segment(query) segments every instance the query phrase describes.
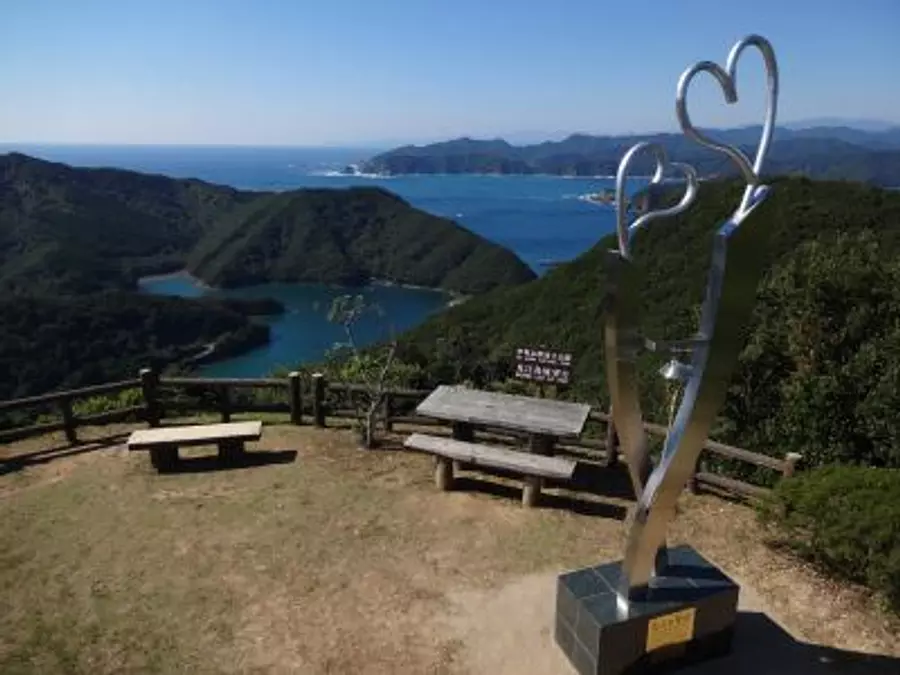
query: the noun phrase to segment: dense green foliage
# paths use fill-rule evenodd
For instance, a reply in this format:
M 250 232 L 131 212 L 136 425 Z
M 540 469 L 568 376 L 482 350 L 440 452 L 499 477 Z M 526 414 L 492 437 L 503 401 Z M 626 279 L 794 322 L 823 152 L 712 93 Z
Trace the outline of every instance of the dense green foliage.
M 451 290 L 468 294 L 482 292 L 497 286 L 512 285 L 533 279 L 536 275 L 512 253 L 449 221 L 413 208 L 398 197 L 380 188 L 357 188 L 346 190 L 304 190 L 263 196 L 228 215 L 217 227 L 208 231 L 188 257 L 190 272 L 217 286 L 245 285 L 267 281 L 320 281 L 356 286 L 375 279 Z
M 771 526 L 776 534 L 776 542 L 791 549 L 834 575 L 866 585 L 880 594 L 895 611 L 900 612 L 900 470 L 859 467 L 829 466 L 806 472 L 788 481 L 783 481 L 763 503 L 760 510 L 761 521 Z
M 344 190 L 298 190 L 281 193 L 245 192 L 192 180 L 179 180 L 112 169 L 78 169 L 14 154 L 0 156 L 0 290 L 16 292 L 89 292 L 111 288 L 130 289 L 141 275 L 185 268 L 211 285 L 237 286 L 268 281 L 309 281 L 362 284 L 374 278 L 445 289 L 467 294 L 534 279 L 534 273 L 511 252 L 445 219 L 425 214 L 382 188 L 352 188 Z
M 0 300 L 0 400 L 42 393 L 46 391 L 135 377 L 141 367 L 160 366 L 188 359 L 214 342 L 218 351 L 228 353 L 263 344 L 269 339 L 267 325 L 248 322 L 233 303 L 227 307 L 216 301 L 155 297 L 116 291 L 57 298 L 52 297 L 6 296 Z
M 774 195 L 756 216 L 776 221 L 766 273 L 759 287 L 752 325 L 714 437 L 778 457 L 791 450 L 803 454 L 807 465 L 835 461 L 855 462 L 879 466 L 900 466 L 900 425 L 896 418 L 900 393 L 900 193 L 845 183 L 820 183 L 802 179 L 783 179 L 774 182 Z M 574 261 L 555 269 L 536 282 L 516 288 L 491 292 L 448 310 L 403 336 L 400 358 L 425 368 L 432 382 L 469 378 L 478 383 L 504 379 L 511 371 L 515 347 L 536 346 L 573 351 L 575 358 L 570 396 L 603 405 L 607 403 L 603 356 L 603 308 L 606 291 L 604 251 L 616 245 L 610 237 Z M 633 254 L 646 279 L 641 311 L 644 334 L 659 339 L 687 338 L 694 333 L 706 277 L 713 231 L 737 206 L 740 186 L 733 182 L 705 182 L 698 201 L 687 214 L 636 234 Z M 658 358 L 648 354 L 639 361 L 648 418 L 666 422 L 668 394 L 656 371 L 661 364 Z
M 143 275 L 187 269 L 208 283 L 229 287 L 275 280 L 364 284 L 374 279 L 441 288 L 467 294 L 531 280 L 536 275 L 512 253 L 449 221 L 420 211 L 382 189 L 300 190 L 282 193 L 246 192 L 193 180 L 180 180 L 113 169 L 80 169 L 14 154 L 0 156 L 0 365 L 0 399 L 134 375 L 137 366 L 189 361 L 205 346 L 215 342 L 215 352 L 202 358 L 223 358 L 267 341 L 268 329 L 246 317 L 285 311 L 279 303 L 269 300 L 241 301 L 161 300 L 138 295 L 136 281 Z
M 88 292 L 113 288 L 131 288 L 139 275 L 182 268 L 184 255 L 207 228 L 211 227 L 222 214 L 249 198 L 249 194 L 192 180 L 178 180 L 113 169 L 77 169 L 16 154 L 0 155 L 0 290 L 18 292 Z
M 648 140 L 662 143 L 678 161 L 690 162 L 703 176 L 723 176 L 735 173 L 735 168 L 720 154 L 701 147 L 681 134 L 659 134 L 647 136 L 594 136 L 577 134 L 560 141 L 524 146 L 514 146 L 502 140 L 476 140 L 465 138 L 422 146 L 404 146 L 374 157 L 365 166 L 366 171 L 393 174 L 424 173 L 539 173 L 569 175 L 615 175 L 622 154 L 635 143 Z M 900 128 L 880 132 L 867 132 L 839 127 L 797 130 L 779 129 L 767 160 L 767 169 L 774 174 L 802 174 L 812 178 L 852 180 L 892 186 L 900 184 Z M 743 148 L 752 156 L 760 135 L 760 127 L 714 131 L 717 138 Z M 639 159 L 634 166 L 635 173 L 649 174 L 652 169 L 648 159 Z

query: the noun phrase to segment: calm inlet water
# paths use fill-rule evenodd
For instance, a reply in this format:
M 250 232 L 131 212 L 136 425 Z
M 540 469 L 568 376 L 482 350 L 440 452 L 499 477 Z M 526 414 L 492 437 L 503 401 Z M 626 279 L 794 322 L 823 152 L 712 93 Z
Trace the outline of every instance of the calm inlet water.
M 359 343 L 368 344 L 389 337 L 391 328 L 401 331 L 416 325 L 429 315 L 445 307 L 450 298 L 441 292 L 398 287 L 376 286 L 350 290 L 315 284 L 269 284 L 233 290 L 206 290 L 186 276 L 143 279 L 141 286 L 145 292 L 190 297 L 204 295 L 240 298 L 274 297 L 286 307 L 284 314 L 266 319 L 271 329 L 271 343 L 238 357 L 201 366 L 203 375 L 227 377 L 256 377 L 265 375 L 280 367 L 294 367 L 301 363 L 319 360 L 337 343 L 347 341 L 343 328 L 327 321 L 327 313 L 333 299 L 339 295 L 349 292 L 362 294 L 382 307 L 384 316 L 367 315 L 354 330 Z
M 426 211 L 448 218 L 487 238 L 508 247 L 541 275 L 547 268 L 541 263 L 551 260 L 569 260 L 582 253 L 615 228 L 612 208 L 587 203 L 582 196 L 614 185 L 608 178 L 569 178 L 549 176 L 423 175 L 379 177 L 335 175 L 343 166 L 366 159 L 378 151 L 365 149 L 184 147 L 46 146 L 0 146 L 0 152 L 15 150 L 39 157 L 78 166 L 108 166 L 178 177 L 191 177 L 245 189 L 284 190 L 302 187 L 347 187 L 355 185 L 380 185 Z M 325 350 L 344 336 L 324 319 L 329 301 L 340 290 L 310 285 L 270 285 L 231 292 L 227 295 L 276 297 L 289 307 L 287 315 L 272 319 L 273 342 L 265 348 L 239 358 L 205 367 L 204 372 L 222 376 L 261 376 L 282 365 L 292 365 L 321 358 Z M 447 298 L 439 293 L 390 287 L 373 287 L 365 291 L 385 309 L 387 317 L 400 330 L 416 324 L 445 306 Z M 193 286 L 188 278 L 150 280 L 142 285 L 147 292 L 180 295 L 199 295 L 204 289 Z M 381 336 L 377 321 L 369 320 L 360 332 L 361 341 L 369 342 Z M 645 181 L 636 180 L 633 189 L 641 187 Z

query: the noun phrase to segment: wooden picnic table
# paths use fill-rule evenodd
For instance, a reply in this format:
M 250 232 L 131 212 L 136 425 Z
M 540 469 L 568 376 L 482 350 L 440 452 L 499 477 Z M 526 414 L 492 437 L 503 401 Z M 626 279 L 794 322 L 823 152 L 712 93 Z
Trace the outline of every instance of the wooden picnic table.
M 531 451 L 543 455 L 552 455 L 557 440 L 580 437 L 590 412 L 590 406 L 578 403 L 485 391 L 458 386 L 441 385 L 437 388 L 417 407 L 416 412 L 420 415 L 449 422 L 453 425 L 453 438 L 465 441 L 473 440 L 475 426 L 491 427 L 525 433 L 529 436 Z

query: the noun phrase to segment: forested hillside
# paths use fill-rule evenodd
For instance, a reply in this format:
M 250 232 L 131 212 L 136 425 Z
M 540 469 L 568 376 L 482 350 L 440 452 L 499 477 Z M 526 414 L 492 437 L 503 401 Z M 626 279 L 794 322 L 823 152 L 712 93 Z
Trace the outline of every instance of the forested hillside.
M 835 458 L 880 466 L 900 466 L 900 302 L 900 193 L 855 184 L 818 182 L 797 178 L 774 180 L 774 196 L 757 216 L 777 221 L 765 276 L 759 287 L 754 321 L 715 436 L 760 451 L 799 451 L 812 463 Z M 405 336 L 403 359 L 424 366 L 433 380 L 465 377 L 481 382 L 507 377 L 516 346 L 539 346 L 572 350 L 575 355 L 574 384 L 569 396 L 606 404 L 602 338 L 605 283 L 603 251 L 616 245 L 609 237 L 585 254 L 524 287 L 492 292 L 438 316 Z M 685 338 L 693 334 L 705 284 L 712 232 L 736 207 L 741 186 L 733 182 L 704 183 L 697 204 L 686 214 L 637 234 L 633 251 L 646 276 L 643 309 L 643 327 L 650 338 Z M 645 357 L 640 364 L 647 393 L 645 409 L 649 416 L 665 423 L 667 390 L 655 371 L 661 364 L 656 357 Z
M 260 310 L 251 303 L 243 304 L 237 301 L 193 300 L 149 296 L 117 291 L 60 297 L 13 295 L 0 298 L 0 400 L 43 393 L 49 390 L 135 377 L 140 367 L 160 367 L 196 355 L 210 344 L 217 343 L 217 351 L 224 354 L 266 343 L 268 336 L 268 326 L 246 320 L 246 315 Z
M 536 274 L 511 252 L 449 221 L 421 211 L 382 189 L 300 190 L 278 193 L 240 191 L 195 180 L 180 180 L 114 169 L 81 169 L 11 153 L 0 158 L 0 398 L 38 393 L 63 386 L 73 387 L 133 375 L 137 364 L 164 364 L 184 359 L 214 341 L 218 358 L 266 342 L 269 328 L 250 319 L 249 314 L 278 312 L 277 303 L 233 303 L 149 298 L 137 293 L 137 280 L 143 275 L 187 269 L 208 283 L 227 287 L 276 281 L 302 281 L 361 285 L 376 279 L 445 289 L 467 295 L 532 280 Z
M 404 200 L 380 188 L 357 188 L 346 190 L 301 190 L 262 196 L 228 214 L 202 237 L 187 259 L 190 272 L 216 286 L 240 286 L 272 280 L 326 282 L 360 286 L 375 278 L 471 294 L 482 292 L 497 286 L 513 285 L 534 279 L 534 273 L 511 252 L 449 221 L 411 207 Z
M 78 169 L 17 154 L 0 156 L 0 289 L 9 292 L 90 292 L 109 288 L 132 289 L 140 275 L 188 267 L 206 283 L 235 286 L 272 281 L 313 281 L 361 284 L 377 278 L 468 293 L 534 279 L 534 273 L 511 252 L 445 219 L 428 214 L 379 188 L 354 188 L 339 190 L 297 190 L 281 193 L 239 191 L 194 180 L 179 180 L 113 169 Z

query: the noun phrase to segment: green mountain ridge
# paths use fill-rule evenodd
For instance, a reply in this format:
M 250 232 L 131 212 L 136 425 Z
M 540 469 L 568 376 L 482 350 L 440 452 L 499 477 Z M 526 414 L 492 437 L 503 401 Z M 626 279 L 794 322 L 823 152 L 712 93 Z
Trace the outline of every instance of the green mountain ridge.
M 637 142 L 648 141 L 663 144 L 672 159 L 692 164 L 703 177 L 735 176 L 738 170 L 727 158 L 692 141 L 682 134 L 660 133 L 656 134 L 617 136 L 598 136 L 574 134 L 562 140 L 515 146 L 501 140 L 479 140 L 466 137 L 422 146 L 403 146 L 373 157 L 362 166 L 365 172 L 389 174 L 497 173 L 502 174 L 544 174 L 590 176 L 615 175 L 622 155 Z M 900 185 L 900 128 L 871 132 L 838 127 L 796 130 L 777 128 L 766 164 L 767 175 L 799 174 L 818 179 L 861 181 L 884 186 Z M 705 130 L 710 136 L 743 149 L 750 156 L 754 156 L 762 128 L 752 126 L 737 129 Z M 652 174 L 653 166 L 649 157 L 638 157 L 632 172 L 644 175 Z
M 827 460 L 856 462 L 876 466 L 900 466 L 900 424 L 895 411 L 900 408 L 900 193 L 856 184 L 784 178 L 773 181 L 774 196 L 755 217 L 776 220 L 765 276 L 758 289 L 754 320 L 714 436 L 720 440 L 779 456 L 797 450 L 813 465 Z M 495 290 L 441 314 L 403 336 L 402 360 L 423 367 L 433 383 L 465 377 L 481 385 L 510 376 L 516 346 L 530 346 L 573 351 L 575 362 L 570 397 L 607 405 L 603 351 L 603 310 L 607 289 L 603 252 L 616 246 L 611 235 L 569 264 L 560 265 L 535 282 L 512 289 Z M 735 181 L 704 182 L 698 201 L 686 214 L 636 233 L 633 254 L 647 280 L 642 295 L 642 329 L 649 338 L 682 339 L 694 334 L 708 269 L 712 234 L 737 205 L 743 184 Z M 670 393 L 656 371 L 662 364 L 658 356 L 644 355 L 639 362 L 645 396 L 645 415 L 665 424 Z
M 186 269 L 210 285 L 235 287 L 274 281 L 318 282 L 358 286 L 376 279 L 435 288 L 468 295 L 532 280 L 537 275 L 513 253 L 448 220 L 425 213 L 382 188 L 296 190 L 280 193 L 243 191 L 194 180 L 182 180 L 115 169 L 81 169 L 13 153 L 0 156 L 0 352 L 0 399 L 39 393 L 60 386 L 78 386 L 134 375 L 135 363 L 159 365 L 183 360 L 213 342 L 219 358 L 262 344 L 268 340 L 268 328 L 251 320 L 254 314 L 279 312 L 278 303 L 151 298 L 136 291 L 141 276 Z
M 533 272 L 508 251 L 451 222 L 411 208 L 405 201 L 381 188 L 355 188 L 347 191 L 309 190 L 268 195 L 236 210 L 217 228 L 205 234 L 187 260 L 189 270 L 200 278 L 219 286 L 247 285 L 265 280 L 290 281 L 317 281 L 351 285 L 363 284 L 375 279 L 450 290 L 466 294 L 482 292 L 498 285 L 512 285 L 536 278 Z M 297 228 L 297 222 L 309 225 Z
M 78 169 L 17 154 L 0 156 L 0 289 L 12 291 L 90 292 L 108 288 L 133 289 L 139 276 L 187 267 L 195 276 L 212 285 L 237 286 L 274 281 L 304 281 L 360 285 L 376 278 L 469 294 L 497 286 L 532 280 L 537 275 L 511 252 L 446 219 L 422 212 L 384 189 L 367 187 L 327 190 L 302 189 L 279 193 L 241 191 L 196 180 L 183 180 L 113 169 Z M 427 249 L 434 249 L 425 262 L 416 262 Z

